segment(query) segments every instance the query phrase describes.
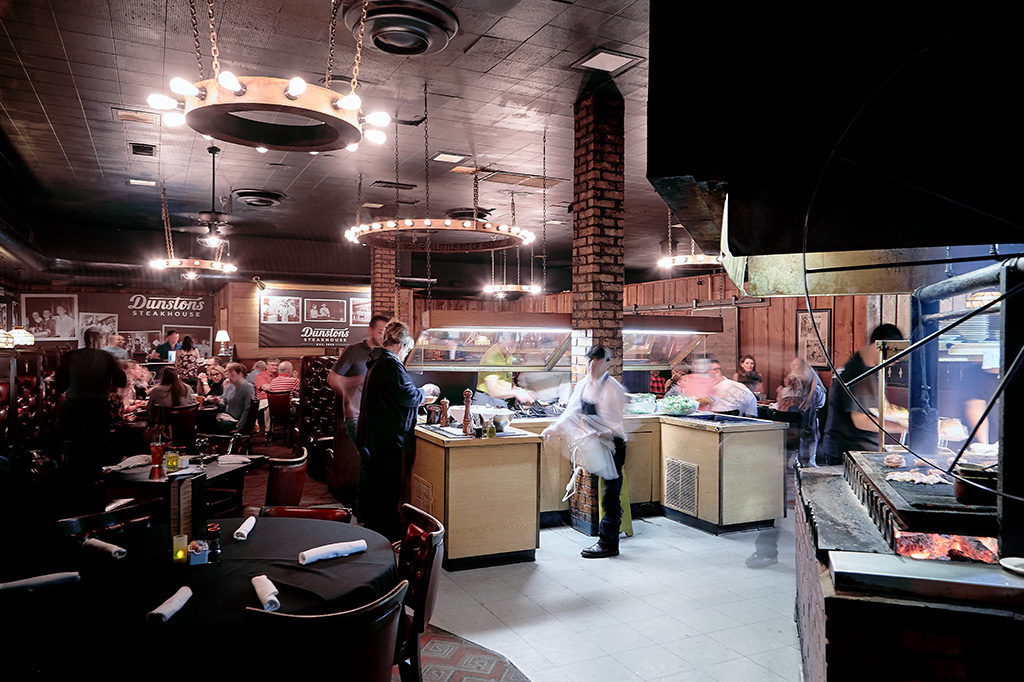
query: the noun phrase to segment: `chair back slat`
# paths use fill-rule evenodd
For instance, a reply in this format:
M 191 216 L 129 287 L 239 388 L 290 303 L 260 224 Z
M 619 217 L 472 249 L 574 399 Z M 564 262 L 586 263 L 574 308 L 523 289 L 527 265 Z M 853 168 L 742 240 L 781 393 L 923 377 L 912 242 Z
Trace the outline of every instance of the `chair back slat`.
M 300 504 L 305 481 L 308 458 L 307 450 L 303 447 L 301 457 L 293 459 L 268 459 L 269 469 L 265 506 L 296 506 Z
M 274 416 L 283 417 L 287 418 L 290 414 L 291 406 L 291 391 L 271 391 L 267 390 L 266 392 L 270 414 Z
M 169 428 L 171 440 L 175 445 L 192 448 L 195 444 L 197 419 L 199 408 L 198 404 L 183 406 L 166 406 L 161 408 L 160 420 Z
M 260 625 L 261 637 L 269 637 L 266 641 L 285 642 L 304 642 L 305 651 L 324 652 L 331 660 L 310 662 L 310 670 L 316 669 L 320 663 L 337 666 L 341 679 L 358 680 L 362 682 L 391 682 L 399 622 L 403 601 L 408 588 L 408 581 L 403 580 L 390 592 L 374 602 L 349 611 L 320 615 L 295 615 L 278 612 L 268 612 L 252 607 L 246 607 L 247 616 Z M 265 656 L 266 663 L 272 668 L 279 666 L 282 672 L 294 677 L 297 663 L 292 656 Z
M 259 516 L 272 517 L 305 518 L 347 523 L 351 523 L 352 510 L 348 508 L 320 508 L 285 506 L 264 506 L 259 511 Z
M 124 506 L 108 511 L 60 519 L 58 524 L 65 538 L 73 540 L 82 541 L 93 535 L 99 535 L 105 533 L 120 531 L 130 528 L 148 528 L 152 520 L 154 504 L 151 500 L 143 503 Z
M 409 504 L 405 504 L 401 510 L 406 529 L 399 553 L 398 562 L 399 575 L 410 582 L 410 587 L 405 604 L 411 609 L 413 616 L 413 630 L 418 634 L 422 634 L 432 615 L 437 595 L 437 585 L 443 553 L 444 526 L 436 518 Z

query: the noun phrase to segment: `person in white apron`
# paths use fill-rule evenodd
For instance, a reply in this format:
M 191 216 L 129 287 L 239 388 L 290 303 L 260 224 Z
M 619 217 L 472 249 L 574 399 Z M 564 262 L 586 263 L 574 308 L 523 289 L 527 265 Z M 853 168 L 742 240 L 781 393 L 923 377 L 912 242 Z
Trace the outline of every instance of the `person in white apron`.
M 588 373 L 577 383 L 562 415 L 542 433 L 546 440 L 554 433 L 562 432 L 577 442 L 583 439 L 600 439 L 600 444 L 610 452 L 614 465 L 614 472 L 610 465 L 602 471 L 593 471 L 605 480 L 602 502 L 605 512 L 600 522 L 598 543 L 581 551 L 583 558 L 601 558 L 619 555 L 619 532 L 622 515 L 620 496 L 623 478 L 622 473 L 625 457 L 625 442 L 627 437 L 623 421 L 623 414 L 627 399 L 623 386 L 608 374 L 607 369 L 612 355 L 604 346 L 596 345 L 588 353 Z

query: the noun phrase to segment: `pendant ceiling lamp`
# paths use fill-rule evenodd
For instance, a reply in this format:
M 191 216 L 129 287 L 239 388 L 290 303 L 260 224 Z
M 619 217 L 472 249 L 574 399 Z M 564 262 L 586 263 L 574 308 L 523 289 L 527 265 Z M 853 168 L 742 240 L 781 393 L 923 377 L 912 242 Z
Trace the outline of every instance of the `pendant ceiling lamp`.
M 690 253 L 673 255 L 672 215 L 671 209 L 667 209 L 667 256 L 658 260 L 658 267 L 667 268 L 682 266 L 715 267 L 720 266 L 723 260 L 721 255 L 711 256 L 696 252 L 695 240 L 690 236 Z
M 532 243 L 536 235 L 515 225 L 492 223 L 482 218 L 478 205 L 479 192 L 478 175 L 474 171 L 474 208 L 472 218 L 460 219 L 448 217 L 440 218 L 430 216 L 429 139 L 427 96 L 427 87 L 425 83 L 424 88 L 424 139 L 425 205 L 426 217 L 399 217 L 399 145 L 396 119 L 395 150 L 395 219 L 353 225 L 345 231 L 344 238 L 355 244 L 412 252 L 468 252 L 491 251 Z
M 500 284 L 495 279 L 495 252 L 491 251 L 491 283 L 484 287 L 484 293 L 494 295 L 498 298 L 540 293 L 541 288 L 533 283 L 531 275 L 531 284 L 522 284 L 521 279 L 521 246 L 516 246 L 516 283 L 507 282 L 507 253 L 508 249 L 502 250 L 502 280 Z M 516 192 L 510 190 L 510 211 L 512 226 L 517 227 L 515 196 Z
M 180 258 L 175 255 L 165 187 L 161 194 L 161 207 L 167 257 L 150 261 L 149 266 L 156 270 L 182 270 L 182 278 L 189 280 L 199 279 L 201 270 L 231 274 L 238 270 L 234 264 L 222 261 L 225 249 L 228 244 L 227 240 L 221 239 L 217 242 L 215 254 L 213 260 L 191 257 Z M 215 190 L 215 165 L 216 155 L 220 150 L 216 147 L 209 147 L 209 151 L 213 160 L 214 168 L 214 192 Z
M 259 75 L 239 76 L 227 70 L 221 70 L 213 0 L 207 0 L 212 62 L 212 78 L 206 78 L 202 62 L 196 0 L 189 0 L 199 79 L 195 83 L 180 77 L 171 78 L 169 88 L 177 97 L 154 93 L 146 101 L 152 108 L 170 110 L 162 116 L 167 125 L 186 125 L 208 138 L 253 147 L 262 153 L 270 150 L 320 152 L 344 148 L 354 152 L 363 138 L 379 144 L 386 142 L 386 134 L 377 128 L 387 126 L 391 120 L 388 114 L 380 112 L 363 115 L 357 90 L 368 0 L 363 0 L 360 20 L 358 25 L 356 50 L 348 93 L 342 96 L 330 89 L 334 56 L 336 24 L 342 0 L 331 0 L 330 42 L 324 87 L 309 83 L 300 77 L 285 78 Z M 298 126 L 280 119 L 304 119 Z

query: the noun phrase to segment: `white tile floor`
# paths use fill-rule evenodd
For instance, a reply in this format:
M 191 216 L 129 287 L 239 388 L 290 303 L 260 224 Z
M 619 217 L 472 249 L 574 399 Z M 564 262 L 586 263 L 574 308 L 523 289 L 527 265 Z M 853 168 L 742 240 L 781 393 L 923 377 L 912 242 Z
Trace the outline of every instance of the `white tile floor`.
M 800 681 L 801 661 L 794 620 L 794 590 L 793 513 L 779 521 L 779 564 L 754 571 L 743 563 L 754 551 L 755 531 L 712 536 L 662 517 L 634 520 L 634 538 L 622 538 L 619 557 L 584 561 L 578 553 L 595 540 L 566 527 L 543 530 L 536 562 L 442 574 L 433 624 L 508 656 L 532 682 L 579 680 L 588 682 L 649 680 Z

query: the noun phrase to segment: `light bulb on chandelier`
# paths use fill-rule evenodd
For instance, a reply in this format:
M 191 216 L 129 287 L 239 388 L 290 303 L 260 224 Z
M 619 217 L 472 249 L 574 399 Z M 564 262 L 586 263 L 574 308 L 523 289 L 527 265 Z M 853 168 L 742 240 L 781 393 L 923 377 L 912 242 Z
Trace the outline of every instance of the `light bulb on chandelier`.
M 177 100 L 165 95 L 157 93 L 152 93 L 146 98 L 147 105 L 154 109 L 163 110 L 173 110 L 177 108 L 179 104 Z
M 217 79 L 218 83 L 223 87 L 231 91 L 237 96 L 241 96 L 245 94 L 246 88 L 231 71 L 221 71 Z

